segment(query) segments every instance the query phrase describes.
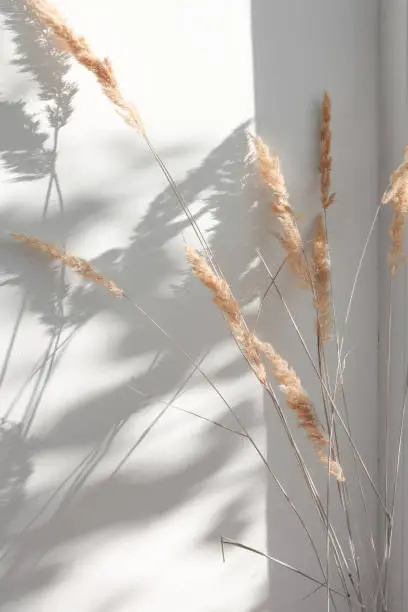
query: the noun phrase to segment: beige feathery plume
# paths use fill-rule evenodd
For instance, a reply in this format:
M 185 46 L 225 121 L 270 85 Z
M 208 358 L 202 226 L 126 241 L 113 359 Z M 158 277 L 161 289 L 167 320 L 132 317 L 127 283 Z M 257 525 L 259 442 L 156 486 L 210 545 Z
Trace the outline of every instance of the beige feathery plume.
M 340 481 L 344 480 L 343 472 L 337 461 L 328 458 L 328 440 L 317 419 L 313 405 L 303 388 L 301 382 L 296 373 L 288 364 L 273 348 L 269 343 L 262 342 L 256 335 L 248 331 L 237 303 L 227 282 L 219 278 L 212 272 L 204 258 L 197 253 L 193 248 L 187 247 L 187 257 L 196 276 L 214 295 L 213 301 L 224 314 L 232 332 L 247 358 L 254 367 L 259 379 L 264 383 L 266 379 L 261 358 L 262 354 L 271 365 L 272 374 L 280 384 L 288 406 L 296 413 L 300 427 L 304 429 L 308 437 L 312 442 L 320 460 L 329 465 L 330 472 Z M 262 374 L 258 375 L 257 370 L 260 366 Z
M 280 240 L 282 247 L 286 253 L 288 262 L 292 270 L 301 280 L 303 284 L 307 283 L 308 278 L 303 251 L 303 244 L 298 226 L 293 211 L 289 202 L 289 196 L 286 186 L 284 177 L 280 168 L 279 158 L 276 156 L 271 156 L 267 146 L 260 137 L 251 134 L 249 137 L 253 152 L 258 161 L 260 172 L 264 182 L 273 194 L 272 209 L 276 215 L 282 227 L 282 233 Z
M 312 264 L 314 284 L 315 305 L 317 313 L 317 333 L 320 339 L 324 342 L 329 341 L 331 332 L 332 314 L 330 292 L 330 261 L 323 214 L 321 212 L 316 220 L 312 251 Z
M 390 188 L 384 195 L 382 199 L 382 204 L 392 203 L 394 214 L 392 222 L 389 231 L 392 243 L 388 258 L 391 276 L 395 275 L 398 266 L 402 259 L 405 218 L 408 214 L 408 145 L 405 150 L 403 163 L 392 173 L 390 180 Z
M 213 301 L 224 314 L 230 329 L 246 357 L 252 366 L 259 380 L 264 384 L 266 379 L 265 370 L 254 341 L 254 334 L 249 331 L 241 314 L 237 300 L 233 296 L 231 290 L 227 282 L 223 279 L 216 276 L 203 257 L 199 255 L 195 249 L 187 246 L 186 251 L 187 258 L 192 267 L 194 273 L 197 277 L 214 295 Z
M 45 0 L 26 0 L 27 5 L 33 10 L 39 21 L 51 30 L 56 38 L 66 50 L 70 52 L 80 64 L 94 74 L 104 93 L 114 105 L 126 123 L 139 132 L 144 134 L 144 128 L 140 117 L 134 106 L 125 100 L 120 90 L 109 58 L 100 59 L 93 53 L 85 39 L 74 33 L 58 10 Z
M 321 196 L 322 208 L 327 209 L 334 201 L 335 194 L 331 192 L 331 173 L 332 167 L 331 144 L 332 133 L 331 132 L 331 100 L 329 94 L 325 91 L 321 111 L 320 140 L 321 147 L 320 150 L 320 170 Z
M 327 437 L 324 431 L 318 421 L 313 404 L 303 387 L 301 382 L 294 369 L 289 366 L 288 362 L 281 357 L 275 350 L 271 344 L 260 341 L 256 339 L 258 349 L 270 363 L 273 376 L 281 385 L 281 389 L 285 397 L 287 406 L 296 413 L 298 421 L 300 427 L 305 430 L 306 434 L 313 445 L 320 460 L 329 466 L 329 471 L 340 482 L 344 481 L 344 477 L 342 469 L 338 462 L 328 457 L 329 443 Z
M 35 249 L 42 251 L 51 258 L 59 261 L 74 270 L 79 274 L 95 282 L 103 285 L 108 292 L 117 297 L 123 297 L 125 294 L 124 290 L 119 288 L 113 281 L 107 279 L 96 271 L 90 263 L 85 260 L 72 255 L 67 254 L 64 250 L 57 247 L 53 244 L 25 234 L 13 233 L 9 233 L 12 237 L 22 242 Z

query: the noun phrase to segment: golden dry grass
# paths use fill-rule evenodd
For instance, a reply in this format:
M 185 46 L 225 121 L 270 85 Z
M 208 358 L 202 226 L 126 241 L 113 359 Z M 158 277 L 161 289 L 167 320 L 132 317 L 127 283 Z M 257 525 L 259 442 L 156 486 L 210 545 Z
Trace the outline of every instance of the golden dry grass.
M 144 128 L 139 114 L 135 107 L 125 99 L 120 89 L 109 58 L 99 59 L 92 51 L 85 39 L 77 35 L 68 25 L 65 19 L 56 8 L 44 0 L 26 0 L 27 4 L 40 22 L 50 29 L 62 48 L 70 52 L 77 61 L 95 76 L 104 93 L 113 104 L 126 123 L 139 132 L 144 134 Z
M 107 291 L 116 297 L 123 297 L 125 294 L 124 290 L 120 288 L 111 280 L 106 279 L 104 276 L 97 272 L 89 262 L 80 258 L 69 254 L 64 250 L 57 247 L 51 243 L 43 241 L 35 237 L 26 234 L 14 233 L 10 233 L 12 237 L 24 243 L 34 249 L 41 251 L 51 258 L 56 260 L 69 267 L 84 277 L 102 285 Z
M 267 146 L 259 136 L 250 135 L 250 144 L 253 154 L 258 161 L 260 173 L 265 184 L 269 188 L 272 193 L 272 209 L 280 223 L 282 228 L 282 234 L 280 238 L 281 245 L 287 256 L 287 262 L 294 273 L 301 281 L 303 285 L 308 283 L 308 274 L 303 249 L 303 244 L 301 236 L 293 211 L 289 202 L 289 196 L 283 174 L 280 167 L 279 158 L 275 155 L 271 155 Z
M 192 267 L 194 273 L 197 277 L 214 295 L 213 301 L 223 313 L 229 326 L 243 353 L 253 368 L 260 381 L 264 384 L 266 379 L 265 369 L 262 363 L 258 349 L 256 346 L 254 334 L 248 330 L 239 308 L 238 302 L 233 296 L 228 283 L 223 279 L 216 276 L 203 257 L 198 254 L 192 247 L 187 247 L 186 252 L 187 258 Z
M 331 100 L 329 94 L 325 92 L 322 104 L 321 111 L 320 138 L 320 186 L 322 207 L 325 209 L 329 208 L 334 201 L 335 194 L 331 192 L 331 176 L 332 166 L 331 143 L 332 136 L 331 127 Z

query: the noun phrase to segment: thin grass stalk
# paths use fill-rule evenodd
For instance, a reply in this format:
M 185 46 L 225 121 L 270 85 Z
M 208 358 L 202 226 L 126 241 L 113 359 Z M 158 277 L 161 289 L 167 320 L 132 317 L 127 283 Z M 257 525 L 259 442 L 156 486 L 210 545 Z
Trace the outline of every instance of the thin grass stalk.
M 224 545 L 227 544 L 240 548 L 261 556 L 277 564 L 278 565 L 296 573 L 322 587 L 326 587 L 326 583 L 322 582 L 303 571 L 274 557 L 271 556 L 255 548 L 231 539 L 223 537 L 222 540 Z M 366 611 L 367 607 L 357 600 L 354 600 L 349 594 L 345 595 L 339 591 L 331 587 L 330 591 L 334 594 L 342 598 L 347 600 L 352 604 Z
M 351 518 L 350 514 L 351 510 L 351 501 L 347 481 L 338 484 L 338 490 L 341 503 L 344 512 L 349 544 L 350 551 L 359 584 L 361 584 L 361 573 L 359 559 L 355 545 Z M 354 472 L 357 478 L 364 512 L 367 519 L 368 535 L 373 553 L 374 561 L 378 569 L 378 562 L 375 544 L 368 513 L 365 495 L 362 484 L 360 473 L 357 467 L 357 460 L 353 448 L 352 450 L 354 465 Z M 333 432 L 333 439 L 335 447 L 335 452 L 341 462 L 341 456 L 334 419 Z M 341 383 L 343 396 L 343 406 L 346 401 L 343 383 Z M 350 424 L 348 419 L 346 423 L 350 431 Z M 333 415 L 334 418 L 334 410 Z
M 344 406 L 346 423 L 348 429 L 350 430 L 350 426 L 348 404 L 345 392 L 341 367 L 341 356 L 343 349 L 346 328 L 350 319 L 351 309 L 356 289 L 362 266 L 368 247 L 372 235 L 381 209 L 381 203 L 377 208 L 369 229 L 363 249 L 358 263 L 347 308 L 342 338 L 340 342 L 338 331 L 335 331 L 338 358 L 338 367 L 336 375 L 336 382 L 334 392 L 334 398 L 336 398 L 338 388 L 340 387 L 342 396 L 342 401 Z M 359 471 L 357 469 L 358 458 L 353 447 L 352 448 L 353 459 L 364 511 L 368 520 L 368 511 L 366 499 Z M 379 572 L 379 567 L 378 556 L 370 521 L 365 521 L 369 532 L 369 538 L 375 564 Z M 332 288 L 333 319 L 335 330 L 337 329 L 335 309 L 334 292 Z M 344 488 L 344 492 L 348 498 L 347 487 L 347 481 L 339 487 Z M 350 519 L 347 511 L 348 530 L 351 531 L 351 526 Z M 354 551 L 353 556 L 357 558 Z M 352 536 L 350 542 L 352 542 Z
M 395 269 L 390 268 L 391 275 L 389 287 L 389 305 L 388 320 L 387 343 L 386 383 L 385 420 L 385 502 L 388 508 L 390 507 L 389 496 L 388 475 L 390 447 L 390 415 L 391 383 L 391 365 L 392 343 L 393 313 L 394 279 Z M 384 573 L 384 578 L 383 593 L 385 609 L 388 610 L 388 593 L 387 584 L 389 556 L 388 552 L 390 547 L 390 539 L 392 520 L 392 513 L 390 516 L 385 518 L 385 523 L 384 527 L 385 531 Z M 394 246 L 390 255 L 390 261 L 392 261 Z
M 351 504 L 347 480 L 337 483 L 337 486 L 340 502 L 344 512 L 346 526 L 347 530 L 349 546 L 351 556 L 355 570 L 358 583 L 361 586 L 361 574 L 359 560 L 356 550 L 350 514 Z M 365 500 L 365 496 L 362 485 L 360 474 L 357 468 L 357 461 L 354 449 L 352 449 L 354 461 L 355 471 L 358 481 L 364 509 L 367 519 L 367 523 L 369 530 L 369 536 L 373 549 L 375 563 L 378 567 L 378 562 L 372 533 L 370 523 L 368 519 L 368 512 Z M 329 429 L 329 435 L 331 435 L 334 452 L 341 464 L 341 456 L 337 433 L 335 414 L 331 406 L 330 416 L 331 422 Z M 337 343 L 339 340 L 338 335 L 336 330 L 335 315 L 333 316 L 333 325 Z M 344 387 L 342 380 L 340 381 L 343 397 L 343 405 L 346 401 Z M 350 425 L 347 411 L 346 422 L 347 426 L 350 431 Z M 361 589 L 360 594 L 362 598 Z
M 144 132 L 143 137 L 151 153 L 159 166 L 170 186 L 174 194 L 191 225 L 207 257 L 214 272 L 216 272 L 219 276 L 223 277 L 222 271 L 217 263 L 210 247 L 193 216 L 175 181 L 161 158 L 154 147 L 147 135 Z
M 372 235 L 381 209 L 381 204 L 379 204 L 377 208 L 372 222 L 359 260 L 354 278 L 351 292 L 347 307 L 340 345 L 338 352 L 338 369 L 336 377 L 336 389 L 338 385 L 338 379 L 341 366 L 341 357 L 343 350 L 346 329 L 349 322 L 351 311 L 351 307 L 353 302 L 356 289 L 362 266 L 368 247 Z
M 358 558 L 356 554 L 356 548 L 354 542 L 350 516 L 351 503 L 349 494 L 347 481 L 338 484 L 338 491 L 345 517 L 348 534 L 349 546 L 359 584 L 361 584 L 361 578 Z M 338 354 L 339 352 L 339 336 L 337 330 L 337 322 L 335 300 L 335 294 L 333 284 L 333 277 L 330 273 L 329 280 L 329 285 L 330 301 L 332 313 L 332 323 Z M 333 425 L 333 438 L 335 453 L 341 464 L 341 458 L 335 418 L 332 409 L 331 414 Z M 357 463 L 354 451 L 352 451 L 354 460 L 355 470 L 359 483 L 362 500 L 366 515 L 368 520 L 368 514 L 359 471 L 357 469 Z M 350 430 L 350 423 L 342 376 L 340 381 L 347 426 Z M 330 260 L 330 246 L 328 234 L 328 230 L 327 207 L 324 210 L 324 224 L 326 239 L 326 243 Z M 375 560 L 378 566 L 377 556 L 374 545 L 373 551 Z M 373 537 L 370 531 L 370 540 L 374 543 Z M 336 398 L 336 389 L 332 397 Z M 370 521 L 366 521 L 371 530 Z M 322 204 L 324 198 L 322 196 Z
M 330 473 L 330 464 L 333 451 L 333 428 L 334 424 L 333 409 L 329 417 L 329 408 L 327 404 L 327 400 L 323 385 L 321 383 L 322 404 L 323 404 L 329 441 L 328 450 L 328 464 L 326 488 L 326 513 L 327 517 L 326 534 L 326 565 L 327 587 L 327 610 L 330 612 L 330 604 L 331 600 L 330 595 L 330 551 L 331 547 L 330 542 L 330 501 L 331 495 L 330 486 L 331 482 Z M 320 333 L 320 328 L 319 317 L 317 317 L 317 335 L 316 333 L 317 342 L 318 364 L 320 376 L 330 390 L 330 383 L 325 355 L 323 339 Z M 344 483 L 338 482 L 339 488 Z
M 379 585 L 376 594 L 375 602 L 378 598 L 380 586 L 383 583 L 382 590 L 385 609 L 387 609 L 386 591 L 388 568 L 391 557 L 391 552 L 393 535 L 395 508 L 395 504 L 397 492 L 401 460 L 401 456 L 404 436 L 406 411 L 408 400 L 408 368 L 407 370 L 406 379 L 400 425 L 398 430 L 399 434 L 396 460 L 395 475 L 393 483 L 393 487 L 390 505 L 390 512 L 391 516 L 387 527 L 384 553 L 379 573 Z
M 346 576 L 350 579 L 354 590 L 355 587 L 347 560 L 337 535 L 333 527 L 328 519 L 318 492 L 309 470 L 302 456 L 299 448 L 291 432 L 285 415 L 272 388 L 267 383 L 265 386 L 266 391 L 272 399 L 288 439 L 295 453 L 295 456 L 304 478 L 305 482 L 315 504 L 320 519 L 324 528 L 329 524 L 330 534 L 330 538 L 333 549 L 337 569 L 341 580 L 345 590 L 348 594 L 348 589 L 346 583 Z M 343 564 L 346 569 L 346 575 L 343 573 Z
M 284 266 L 287 260 L 286 257 L 281 263 L 278 268 L 273 277 L 270 281 L 266 289 L 262 295 L 258 309 L 254 326 L 252 331 L 255 335 L 259 321 L 262 311 L 263 305 L 270 291 L 273 286 L 274 282 L 278 277 Z
M 330 473 L 330 466 L 333 444 L 333 430 L 334 414 L 332 411 L 332 416 L 329 428 L 329 450 L 328 454 L 329 462 L 328 466 L 327 489 L 327 500 L 326 511 L 327 519 L 326 542 L 326 565 L 327 587 L 327 612 L 330 612 L 330 582 L 331 578 L 330 557 L 330 552 L 331 548 L 330 543 L 330 505 L 331 495 L 330 486 L 331 482 Z
M 127 462 L 135 451 L 144 440 L 172 406 L 174 402 L 191 379 L 198 369 L 194 366 L 173 395 L 170 401 L 166 402 L 158 402 L 164 405 L 164 408 L 162 408 L 144 429 L 135 442 L 125 454 L 116 467 L 111 473 L 110 477 L 114 477 L 122 468 Z M 198 362 L 200 367 L 206 355 L 203 355 Z M 129 383 L 127 387 L 136 392 L 137 392 Z M 153 403 L 156 402 L 152 397 Z M 138 394 L 148 396 L 140 393 Z
M 127 384 L 127 387 L 131 390 L 137 395 L 141 397 L 147 401 L 151 401 L 157 403 L 162 404 L 180 412 L 193 416 L 217 427 L 225 430 L 240 437 L 247 438 L 246 434 L 240 431 L 236 430 L 224 425 L 217 421 L 208 418 L 193 411 L 180 406 L 173 403 L 173 399 L 169 402 L 162 401 L 155 398 L 147 394 L 136 388 L 132 384 Z

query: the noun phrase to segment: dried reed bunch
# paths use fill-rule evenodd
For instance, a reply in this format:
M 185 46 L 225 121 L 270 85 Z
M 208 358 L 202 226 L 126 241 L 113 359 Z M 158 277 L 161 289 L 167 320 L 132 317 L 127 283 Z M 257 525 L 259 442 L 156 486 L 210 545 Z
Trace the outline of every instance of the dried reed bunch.
M 191 247 L 187 247 L 187 258 L 191 265 L 194 274 L 214 295 L 213 301 L 223 313 L 232 332 L 248 361 L 257 366 L 253 368 L 261 382 L 265 384 L 265 375 L 259 376 L 257 369 L 261 360 L 261 354 L 269 362 L 273 376 L 281 384 L 281 389 L 285 396 L 287 406 L 296 413 L 299 426 L 304 429 L 309 439 L 312 443 L 320 460 L 329 466 L 330 473 L 336 477 L 338 481 L 344 481 L 344 477 L 341 467 L 337 461 L 328 457 L 327 453 L 329 445 L 327 437 L 319 423 L 312 402 L 305 391 L 297 374 L 270 344 L 262 341 L 253 333 L 248 331 L 238 305 L 227 282 L 214 274 L 204 258 Z
M 124 290 L 118 287 L 114 281 L 106 279 L 103 275 L 97 272 L 89 262 L 81 258 L 69 254 L 64 250 L 57 247 L 51 243 L 43 241 L 35 237 L 26 234 L 14 233 L 9 233 L 12 237 L 26 244 L 30 247 L 39 250 L 43 252 L 51 258 L 56 260 L 69 267 L 84 277 L 102 285 L 110 293 L 116 297 L 123 297 L 125 294 Z
M 32 9 L 38 20 L 51 29 L 55 37 L 60 43 L 63 48 L 70 52 L 81 65 L 94 74 L 104 93 L 113 104 L 126 123 L 143 135 L 144 128 L 139 114 L 135 107 L 125 99 L 120 89 L 111 64 L 109 58 L 99 59 L 92 51 L 85 39 L 79 36 L 70 28 L 62 15 L 50 4 L 45 0 L 26 0 L 27 5 Z
M 275 155 L 271 155 L 267 146 L 259 136 L 250 134 L 249 138 L 252 155 L 257 158 L 261 175 L 265 185 L 272 191 L 272 210 L 276 215 L 282 227 L 282 234 L 280 238 L 281 245 L 286 253 L 289 266 L 299 279 L 303 285 L 308 285 L 310 281 L 304 254 L 302 238 L 291 206 L 289 202 L 289 196 L 283 174 L 280 167 L 279 158 Z
M 331 192 L 331 174 L 332 166 L 331 143 L 332 136 L 331 127 L 331 100 L 329 94 L 325 91 L 321 109 L 320 138 L 320 181 L 321 201 L 323 209 L 329 208 L 334 201 L 335 194 Z
M 403 163 L 392 173 L 390 180 L 390 188 L 385 193 L 382 199 L 383 204 L 391 203 L 393 208 L 394 216 L 389 231 L 391 239 L 391 246 L 388 258 L 389 267 L 391 275 L 394 276 L 402 259 L 405 218 L 408 213 L 408 145 L 405 150 Z

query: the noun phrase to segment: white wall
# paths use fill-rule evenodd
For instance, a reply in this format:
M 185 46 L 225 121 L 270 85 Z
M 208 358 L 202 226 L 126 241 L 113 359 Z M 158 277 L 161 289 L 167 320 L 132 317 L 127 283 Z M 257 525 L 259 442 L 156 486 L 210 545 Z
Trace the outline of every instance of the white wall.
M 185 384 L 192 368 L 136 310 L 67 273 L 61 329 L 61 277 L 45 261 L 5 239 L 0 246 L 4 277 L 11 282 L 2 289 L 0 335 L 4 366 L 0 375 L 2 415 L 30 427 L 13 460 L 31 469 L 3 530 L 12 551 L 2 562 L 4 574 L 1 590 L 6 611 L 79 610 L 96 612 L 169 609 L 201 611 L 310 610 L 326 604 L 323 591 L 299 603 L 314 586 L 243 550 L 226 549 L 227 563 L 222 565 L 219 536 L 236 538 L 316 574 L 316 564 L 303 535 L 247 441 L 223 429 L 170 407 L 113 478 L 112 471 L 171 398 L 181 392 L 176 404 L 231 427 L 237 427 L 222 402 L 196 372 Z M 206 233 L 225 273 L 250 316 L 255 316 L 257 292 L 268 283 L 254 250 L 260 246 L 274 270 L 281 261 L 266 196 L 254 177 L 247 178 L 245 130 L 254 118 L 259 133 L 280 153 L 289 188 L 306 233 L 318 209 L 318 106 L 325 88 L 332 94 L 336 204 L 329 214 L 338 319 L 342 321 L 361 249 L 378 200 L 378 8 L 375 0 L 300 0 L 282 3 L 259 0 L 208 0 L 199 3 L 119 0 L 113 5 L 81 0 L 55 2 L 98 53 L 111 57 L 126 94 L 136 102 L 152 137 Z M 45 214 L 50 172 L 36 161 L 45 159 L 41 146 L 52 147 L 53 131 L 46 120 L 44 95 L 59 70 L 34 43 L 30 27 L 17 20 L 20 1 L 0 0 L 12 26 L 5 38 L 0 77 L 3 162 L 0 226 L 5 230 L 26 231 L 54 241 L 87 258 L 121 285 L 174 335 L 214 380 L 248 426 L 307 519 L 321 552 L 326 548 L 321 528 L 270 406 L 251 377 L 207 295 L 190 276 L 184 261 L 184 241 L 195 240 L 169 189 L 137 136 L 121 123 L 89 75 L 75 65 L 64 78 L 78 83 L 68 124 L 59 130 L 56 169 L 61 195 L 53 178 Z M 346 349 L 351 350 L 345 379 L 353 432 L 371 471 L 376 473 L 377 357 L 377 234 L 369 248 L 346 337 Z M 318 383 L 278 300 L 274 296 L 266 304 L 260 329 L 293 363 L 319 404 Z M 309 345 L 313 346 L 313 310 L 309 299 L 285 275 L 281 283 Z M 59 485 L 88 457 L 23 537 L 19 535 Z M 325 476 L 300 432 L 297 438 L 316 472 L 321 491 L 325 491 Z M 32 370 L 75 330 L 73 338 L 26 385 Z M 25 113 L 35 112 L 41 124 L 22 130 L 20 99 L 26 100 Z M 358 507 L 353 515 L 367 551 L 366 517 Z M 135 387 L 153 398 L 147 403 L 127 387 L 131 378 Z M 350 484 L 355 485 L 349 450 L 344 459 Z M 372 559 L 365 564 L 365 580 L 372 578 Z M 372 509 L 374 505 L 367 481 L 363 481 Z M 375 511 L 369 519 L 375 529 Z

